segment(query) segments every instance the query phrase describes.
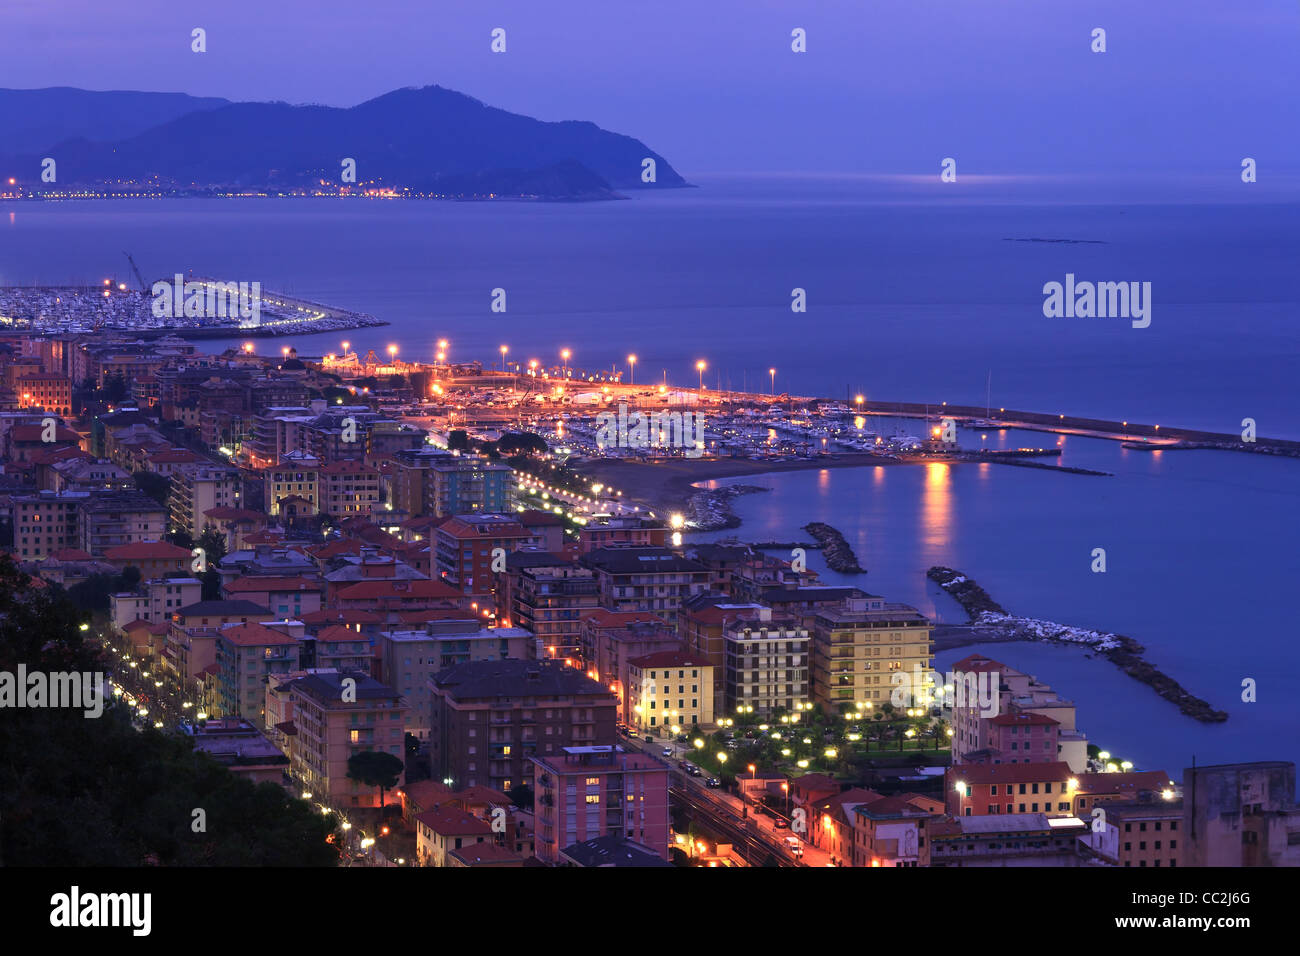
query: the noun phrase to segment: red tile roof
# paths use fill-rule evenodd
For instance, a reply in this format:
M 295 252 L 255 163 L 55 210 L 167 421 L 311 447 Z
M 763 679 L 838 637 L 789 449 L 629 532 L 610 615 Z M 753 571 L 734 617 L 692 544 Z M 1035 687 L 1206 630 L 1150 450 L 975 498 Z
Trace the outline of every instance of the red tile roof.
M 685 651 L 660 651 L 629 660 L 629 663 L 643 669 L 650 667 L 699 667 L 712 666 L 708 660 Z
M 333 623 L 352 624 L 381 623 L 384 619 L 382 615 L 362 609 L 351 609 L 325 608 L 320 610 L 301 615 L 298 619 L 308 626 Z
M 416 821 L 441 835 L 475 836 L 479 835 L 488 836 L 493 832 L 489 824 L 457 808 L 448 806 L 442 806 L 417 814 Z
M 665 621 L 660 617 L 650 612 L 642 611 L 624 611 L 616 612 L 602 608 L 598 608 L 582 615 L 583 622 L 598 628 L 617 628 L 636 623 L 656 623 L 666 625 Z
M 284 633 L 257 623 L 247 623 L 224 628 L 220 632 L 221 639 L 237 646 L 252 647 L 271 645 L 292 645 L 297 643 L 296 639 Z
M 191 558 L 191 551 L 165 541 L 151 541 L 117 546 L 106 550 L 105 555 L 108 561 L 141 560 L 178 560 Z
M 991 719 L 991 723 L 997 726 L 1054 726 L 1059 725 L 1059 721 L 1045 715 L 1023 712 L 1014 712 L 1016 713 L 1001 714 Z
M 286 592 L 319 591 L 322 587 L 322 582 L 298 576 L 243 576 L 224 584 L 224 590 L 231 594 L 249 593 L 275 591 Z
M 437 580 L 374 580 L 357 582 L 341 589 L 337 595 L 339 600 L 370 600 L 386 598 L 439 598 L 456 599 L 464 597 L 463 593 L 449 585 Z
M 1065 761 L 1009 764 L 962 764 L 951 767 L 946 771 L 945 779 L 955 782 L 959 780 L 968 784 L 981 785 L 1003 783 L 1023 783 L 1045 781 L 1065 781 L 1075 776 Z

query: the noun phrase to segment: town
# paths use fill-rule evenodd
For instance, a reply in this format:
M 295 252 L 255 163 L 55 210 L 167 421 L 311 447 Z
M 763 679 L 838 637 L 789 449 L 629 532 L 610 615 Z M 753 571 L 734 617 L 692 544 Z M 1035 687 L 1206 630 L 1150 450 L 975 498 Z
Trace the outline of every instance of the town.
M 936 672 L 934 622 L 916 609 L 854 585 L 822 582 L 801 557 L 770 543 L 699 539 L 699 532 L 736 527 L 726 495 L 698 490 L 672 469 L 711 465 L 730 475 L 782 468 L 961 460 L 952 425 L 990 427 L 994 410 L 896 409 L 924 421 L 919 436 L 871 425 L 883 406 L 778 393 L 774 368 L 766 393 L 707 387 L 703 358 L 694 383 L 635 382 L 635 355 L 623 369 L 583 369 L 567 346 L 549 360 L 454 361 L 444 338 L 428 362 L 404 360 L 401 345 L 306 356 L 289 344 L 262 353 L 253 341 L 206 351 L 180 334 L 141 339 L 135 329 L 17 324 L 0 328 L 0 546 L 34 586 L 64 592 L 86 615 L 83 627 L 102 650 L 115 706 L 141 727 L 182 736 L 238 776 L 275 785 L 341 822 L 333 839 L 341 865 L 467 867 L 605 866 L 798 867 L 1092 866 L 1097 867 L 1275 866 L 1300 864 L 1300 817 L 1292 762 L 1139 768 L 1086 737 L 1087 713 L 1040 679 L 977 652 Z M 642 413 L 662 434 L 610 442 L 610 421 Z M 841 550 L 845 570 L 862 572 L 841 535 L 821 525 L 816 547 Z M 695 439 L 665 440 L 662 422 L 693 414 Z M 943 568 L 945 587 L 966 582 Z

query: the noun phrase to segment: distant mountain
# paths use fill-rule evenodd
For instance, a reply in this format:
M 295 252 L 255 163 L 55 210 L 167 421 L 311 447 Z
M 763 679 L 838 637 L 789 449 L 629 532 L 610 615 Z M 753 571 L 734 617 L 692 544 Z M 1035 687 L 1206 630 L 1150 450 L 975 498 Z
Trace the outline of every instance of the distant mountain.
M 187 114 L 230 105 L 230 100 L 218 98 L 196 98 L 185 94 L 120 91 L 90 91 L 65 87 L 29 90 L 0 89 L 0 155 L 23 155 L 40 151 L 68 139 L 77 138 L 105 142 L 126 139 Z
M 186 113 L 139 132 L 105 141 L 83 130 L 38 153 L 56 158 L 60 184 L 143 180 L 154 176 L 181 187 L 240 186 L 300 187 L 316 182 L 339 183 L 342 159 L 355 159 L 358 182 L 451 195 L 525 195 L 549 198 L 604 198 L 616 195 L 613 191 L 688 185 L 664 158 L 634 138 L 606 131 L 587 121 L 545 122 L 491 107 L 457 92 L 432 86 L 398 90 L 350 108 L 263 103 L 224 103 Z M 5 167 L 33 170 L 19 181 L 38 186 L 39 160 L 29 156 Z M 645 158 L 656 161 L 656 183 L 640 182 Z

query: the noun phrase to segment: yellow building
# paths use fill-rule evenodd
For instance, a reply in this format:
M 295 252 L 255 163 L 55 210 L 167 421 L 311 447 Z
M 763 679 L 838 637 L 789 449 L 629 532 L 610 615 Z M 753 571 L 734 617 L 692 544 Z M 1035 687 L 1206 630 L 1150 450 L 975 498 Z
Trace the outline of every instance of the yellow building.
M 696 728 L 712 726 L 714 722 L 713 667 L 704 657 L 680 651 L 661 651 L 629 660 L 628 693 L 628 711 L 632 726 L 641 731 L 672 733 L 693 733 Z
M 814 619 L 812 647 L 813 697 L 832 713 L 868 704 L 877 707 L 889 701 L 897 684 L 892 675 L 901 670 L 909 680 L 902 688 L 909 691 L 919 675 L 929 674 L 932 667 L 931 622 L 915 608 L 902 604 L 885 602 L 883 598 L 861 593 L 845 599 L 840 605 L 819 610 Z
M 300 499 L 295 508 L 298 514 L 312 515 L 320 512 L 320 466 L 316 459 L 308 457 L 285 456 L 280 463 L 264 469 L 265 483 L 265 501 L 267 513 L 279 516 L 285 509 L 284 503 L 289 499 Z

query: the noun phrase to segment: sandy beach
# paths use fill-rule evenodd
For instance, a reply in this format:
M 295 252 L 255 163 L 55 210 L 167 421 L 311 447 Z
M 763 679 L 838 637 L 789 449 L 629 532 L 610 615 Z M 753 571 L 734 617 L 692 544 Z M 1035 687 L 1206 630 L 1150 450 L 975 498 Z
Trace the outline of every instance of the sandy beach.
M 908 464 L 908 462 L 884 458 L 869 453 L 853 454 L 823 456 L 813 461 L 757 461 L 739 458 L 678 458 L 644 462 L 610 459 L 586 461 L 575 467 L 581 474 L 623 492 L 623 497 L 646 505 L 656 512 L 684 511 L 691 496 L 698 492 L 697 483 L 722 478 L 753 476 L 779 472 L 872 466 L 891 466 Z

